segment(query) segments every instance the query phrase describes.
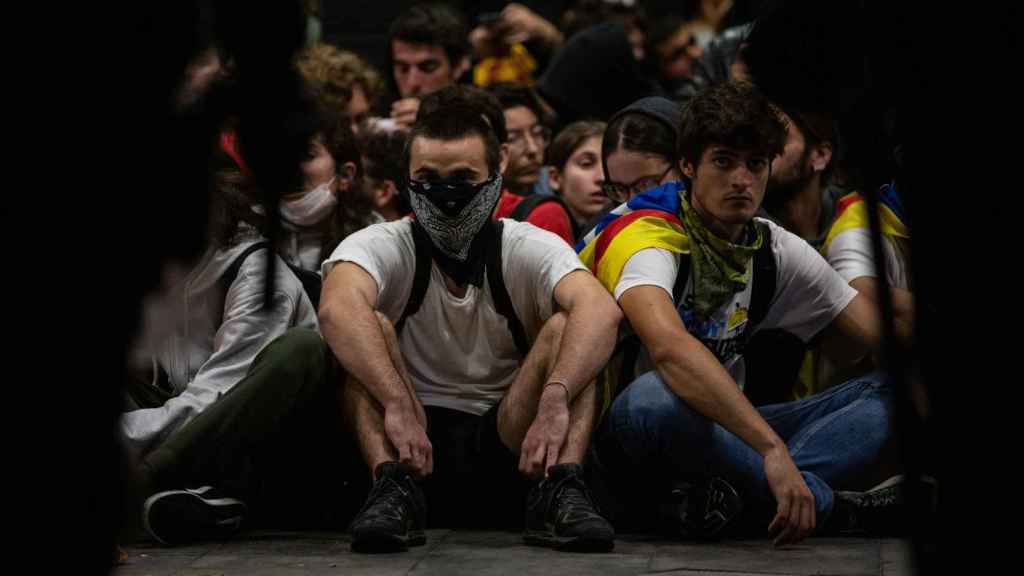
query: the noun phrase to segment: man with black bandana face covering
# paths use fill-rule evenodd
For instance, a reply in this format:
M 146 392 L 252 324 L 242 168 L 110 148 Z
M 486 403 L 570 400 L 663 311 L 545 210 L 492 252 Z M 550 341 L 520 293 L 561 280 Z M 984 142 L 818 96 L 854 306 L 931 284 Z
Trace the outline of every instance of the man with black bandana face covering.
M 394 551 L 425 543 L 426 494 L 430 497 L 432 525 L 509 525 L 522 516 L 518 504 L 526 489 L 516 468 L 533 481 L 527 501 L 526 543 L 581 551 L 605 551 L 613 548 L 613 527 L 596 511 L 581 475 L 597 404 L 594 379 L 612 351 L 622 313 L 565 242 L 553 234 L 522 222 L 490 219 L 501 190 L 501 173 L 508 158 L 484 113 L 471 102 L 455 97 L 443 106 L 420 114 L 410 133 L 406 151 L 408 197 L 416 218 L 371 226 L 347 238 L 323 265 L 322 333 L 349 376 L 345 389 L 345 410 L 374 479 L 374 487 L 351 527 L 353 550 L 369 552 Z M 412 274 L 429 257 L 429 273 Z M 410 314 L 406 304 L 419 297 L 419 306 Z
M 475 185 L 471 183 L 457 180 L 451 181 L 421 182 L 410 180 L 408 190 L 410 202 L 416 219 L 413 225 L 415 233 L 423 233 L 428 237 L 435 250 L 434 259 L 440 268 L 458 284 L 463 285 L 468 283 L 479 285 L 482 271 L 483 255 L 487 242 L 494 239 L 484 229 L 501 193 L 502 177 L 496 173 L 482 183 Z

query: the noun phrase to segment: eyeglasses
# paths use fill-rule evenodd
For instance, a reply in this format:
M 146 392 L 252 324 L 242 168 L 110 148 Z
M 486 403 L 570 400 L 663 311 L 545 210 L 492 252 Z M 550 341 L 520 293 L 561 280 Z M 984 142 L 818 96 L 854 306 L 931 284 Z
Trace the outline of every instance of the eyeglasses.
M 527 130 L 509 130 L 507 142 L 510 147 L 523 148 L 526 144 L 527 138 L 531 138 L 539 148 L 544 148 L 549 140 L 551 135 L 550 129 L 540 124 L 536 124 Z
M 603 192 L 607 197 L 616 202 L 626 202 L 634 196 L 650 189 L 659 186 L 661 182 L 671 171 L 675 166 L 670 163 L 664 172 L 656 178 L 652 177 L 643 177 L 630 184 L 623 184 L 607 180 L 601 183 L 601 188 Z

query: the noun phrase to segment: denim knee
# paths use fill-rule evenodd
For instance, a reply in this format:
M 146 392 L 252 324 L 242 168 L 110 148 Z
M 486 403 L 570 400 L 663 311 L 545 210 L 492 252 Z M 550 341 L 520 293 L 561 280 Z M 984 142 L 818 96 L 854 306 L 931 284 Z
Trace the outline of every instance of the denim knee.
M 638 455 L 655 451 L 661 453 L 668 451 L 679 452 L 687 445 L 704 442 L 710 437 L 713 425 L 710 420 L 696 412 L 669 388 L 654 370 L 641 376 L 631 383 L 616 400 L 611 409 L 611 427 L 626 451 Z

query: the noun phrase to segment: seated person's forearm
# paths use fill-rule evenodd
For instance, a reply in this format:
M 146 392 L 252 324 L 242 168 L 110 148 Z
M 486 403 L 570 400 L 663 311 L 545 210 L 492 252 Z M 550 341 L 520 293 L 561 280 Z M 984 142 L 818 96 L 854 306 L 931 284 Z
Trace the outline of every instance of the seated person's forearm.
M 710 352 L 698 342 L 696 346 L 680 347 L 679 352 L 666 354 L 656 361 L 657 370 L 669 387 L 692 408 L 743 440 L 762 456 L 782 444 L 781 440 L 750 403 L 733 379 Z

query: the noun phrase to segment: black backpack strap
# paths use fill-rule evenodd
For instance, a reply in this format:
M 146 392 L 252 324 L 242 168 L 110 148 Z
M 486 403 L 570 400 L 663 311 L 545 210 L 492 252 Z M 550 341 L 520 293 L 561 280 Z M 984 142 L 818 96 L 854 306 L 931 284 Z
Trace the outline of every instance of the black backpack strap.
M 555 202 L 559 204 L 565 212 L 569 220 L 573 235 L 574 241 L 579 239 L 579 229 L 568 208 L 564 201 L 561 197 L 554 195 L 531 194 L 520 201 L 508 216 L 511 219 L 519 221 L 526 221 L 529 216 L 536 208 L 545 203 L 551 202 Z
M 395 325 L 396 334 L 400 334 L 406 320 L 417 312 L 421 306 L 429 285 L 432 263 L 430 239 L 420 227 L 413 223 L 412 230 L 415 252 L 415 269 L 412 289 L 408 300 L 399 320 Z
M 692 262 L 689 254 L 679 254 L 679 264 L 676 278 L 672 291 L 673 303 L 678 307 L 681 303 L 681 298 L 686 286 L 691 270 L 691 266 Z
M 234 259 L 229 267 L 221 277 L 220 281 L 226 291 L 234 282 L 245 260 L 252 254 L 257 251 L 270 247 L 269 241 L 260 241 L 251 245 L 244 250 Z
M 501 220 L 492 220 L 495 239 L 488 248 L 486 267 L 488 280 L 494 305 L 497 312 L 505 317 L 517 349 L 525 357 L 529 351 L 529 344 L 523 326 L 516 313 L 507 290 L 503 277 L 502 264 L 503 227 Z
M 315 272 L 306 270 L 285 261 L 287 266 L 301 283 L 314 308 L 318 310 L 322 281 L 320 275 Z M 269 249 L 270 245 L 269 241 L 260 241 L 251 245 L 238 255 L 220 279 L 226 291 L 235 280 L 244 262 L 251 254 L 264 248 Z
M 302 268 L 291 263 L 286 262 L 288 267 L 301 283 L 314 308 L 319 310 L 319 303 L 322 284 L 322 278 L 318 273 Z
M 772 249 L 772 238 L 770 226 L 759 223 L 754 223 L 762 228 L 762 244 L 753 257 L 754 267 L 752 292 L 746 334 L 751 334 L 753 330 L 765 317 L 769 308 L 776 289 L 777 273 L 777 266 Z M 744 337 L 749 340 L 749 335 Z

